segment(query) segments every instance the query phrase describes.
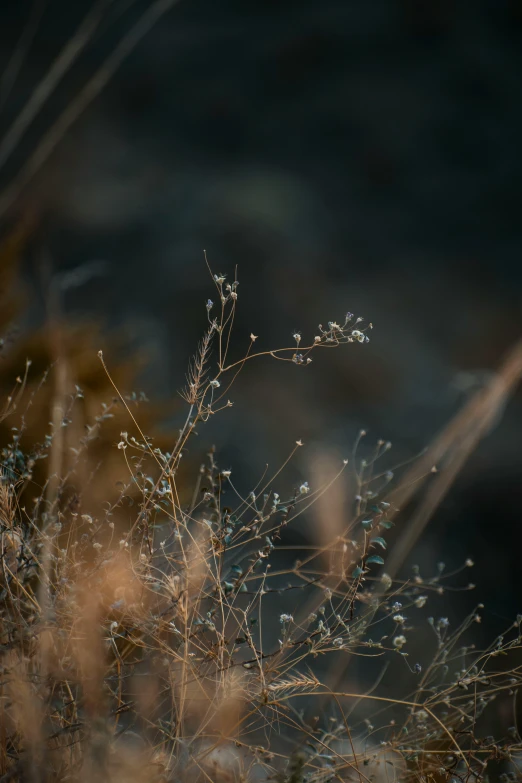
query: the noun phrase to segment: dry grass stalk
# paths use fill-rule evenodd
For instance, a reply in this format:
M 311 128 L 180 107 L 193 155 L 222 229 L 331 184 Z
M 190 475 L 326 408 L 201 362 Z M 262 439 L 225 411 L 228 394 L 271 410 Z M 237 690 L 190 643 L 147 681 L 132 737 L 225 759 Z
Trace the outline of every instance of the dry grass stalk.
M 2 635 L 0 650 L 0 780 L 49 781 L 195 783 L 206 781 L 317 783 L 394 779 L 406 783 L 456 779 L 461 783 L 483 780 L 488 763 L 515 772 L 521 745 L 517 731 L 488 739 L 480 727 L 493 700 L 511 706 L 522 677 L 517 655 L 521 645 L 520 618 L 488 648 L 479 652 L 466 643 L 479 609 L 454 631 L 445 617 L 430 621 L 434 650 L 424 668 L 408 659 L 408 643 L 424 620 L 422 609 L 432 594 L 444 592 L 443 575 L 422 575 L 410 582 L 377 576 L 386 555 L 386 534 L 397 511 L 388 501 L 378 465 L 388 447 L 381 440 L 364 464 L 318 459 L 310 480 L 285 487 L 284 471 L 278 469 L 250 492 L 237 487 L 231 471 L 220 468 L 213 448 L 188 491 L 179 464 L 197 427 L 229 405 L 230 386 L 248 360 L 265 355 L 292 362 L 300 369 L 318 349 L 365 341 L 368 331 L 349 313 L 341 324 L 331 322 L 304 348 L 299 333 L 290 347 L 253 353 L 254 335 L 243 359 L 229 360 L 238 284 L 215 274 L 219 314 L 212 318 L 212 302 L 207 303 L 208 328 L 189 373 L 188 413 L 171 448 L 161 449 L 145 434 L 134 406 L 109 376 L 130 420 L 115 449 L 128 478 L 108 497 L 105 509 L 90 509 L 88 488 L 79 483 L 92 441 L 87 438 L 75 457 L 76 469 L 65 474 L 84 504 L 63 505 L 42 486 L 34 500 L 34 479 L 28 466 L 51 451 L 53 443 L 24 454 L 24 433 L 3 445 L 4 474 L 0 486 L 0 518 L 3 532 Z M 468 427 L 465 455 L 477 437 L 476 421 L 496 409 L 515 381 L 515 362 L 501 383 L 442 437 L 434 452 L 447 451 Z M 383 672 L 372 687 L 349 687 L 349 663 L 357 656 L 388 663 L 395 683 L 405 682 L 403 697 L 379 693 Z M 288 565 L 282 538 L 289 527 L 315 507 L 321 527 L 321 539 L 298 552 L 299 560 Z M 75 405 L 84 397 L 76 392 L 70 400 L 64 432 L 74 432 Z M 358 491 L 352 499 L 343 484 L 349 474 Z M 320 666 L 329 660 L 330 688 Z M 127 520 L 125 530 L 114 524 L 118 513 Z M 111 418 L 95 421 L 100 432 Z M 304 445 L 298 440 L 291 456 Z

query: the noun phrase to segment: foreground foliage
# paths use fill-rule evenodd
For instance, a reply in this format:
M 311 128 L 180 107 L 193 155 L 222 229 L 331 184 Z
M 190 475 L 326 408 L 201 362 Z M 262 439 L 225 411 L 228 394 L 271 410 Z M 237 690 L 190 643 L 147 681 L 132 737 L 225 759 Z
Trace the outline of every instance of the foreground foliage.
M 83 390 L 69 374 L 69 385 L 54 386 L 49 428 L 36 443 L 27 424 L 32 407 L 49 382 L 48 372 L 35 381 L 29 364 L 6 401 L 1 421 L 10 438 L 3 444 L 0 483 L 1 566 L 0 571 L 0 760 L 1 780 L 54 781 L 277 781 L 281 783 L 384 780 L 409 781 L 476 781 L 499 778 L 520 779 L 516 700 L 519 683 L 520 618 L 486 650 L 474 649 L 472 628 L 480 619 L 480 606 L 454 631 L 446 617 L 427 617 L 431 598 L 461 584 L 460 569 L 448 575 L 440 563 L 428 577 L 415 568 L 407 581 L 386 573 L 387 538 L 398 515 L 393 472 L 380 467 L 391 445 L 381 440 L 362 457 L 363 432 L 349 459 L 325 465 L 320 483 L 287 480 L 290 461 L 304 445 L 297 440 L 285 464 L 245 491 L 235 484 L 233 471 L 220 465 L 219 450 L 210 449 L 199 469 L 182 468 L 194 432 L 216 414 L 231 415 L 230 388 L 246 362 L 262 355 L 293 363 L 301 372 L 321 349 L 367 343 L 371 327 L 349 313 L 340 322 L 330 322 L 308 343 L 296 332 L 289 347 L 256 352 L 256 336 L 251 335 L 246 353 L 238 360 L 229 359 L 239 284 L 215 274 L 216 302 L 207 301 L 207 327 L 188 372 L 184 398 L 188 408 L 184 422 L 168 449 L 144 433 L 138 395 L 122 391 L 99 353 L 113 396 L 86 422 Z M 295 519 L 309 515 L 312 506 L 320 509 L 321 535 L 301 550 L 292 540 Z M 90 458 L 106 428 L 113 432 L 115 418 L 126 421 L 126 429 L 100 462 Z M 368 688 L 349 675 L 359 657 L 379 663 L 379 677 Z M 427 666 L 410 659 L 409 646 L 429 631 L 432 654 Z M 350 487 L 350 512 L 340 514 L 332 499 L 342 484 Z

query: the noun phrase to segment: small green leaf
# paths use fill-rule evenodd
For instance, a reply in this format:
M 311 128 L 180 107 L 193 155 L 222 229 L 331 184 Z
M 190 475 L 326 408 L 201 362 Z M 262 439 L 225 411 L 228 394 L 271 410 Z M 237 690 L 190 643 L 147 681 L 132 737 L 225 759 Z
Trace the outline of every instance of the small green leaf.
M 371 555 L 373 556 L 368 557 L 366 561 L 366 564 L 375 564 L 384 565 L 384 561 L 382 557 L 375 555 Z
M 394 523 L 392 521 L 388 520 L 384 520 L 379 523 L 380 525 L 381 526 L 386 529 L 389 529 L 394 526 Z
M 382 547 L 380 548 L 386 549 L 387 547 L 386 541 L 381 537 L 379 536 L 372 539 L 371 542 L 377 544 Z
M 362 527 L 366 530 L 370 530 L 372 527 L 372 520 L 370 519 L 365 519 L 367 520 L 362 520 L 361 523 Z
M 235 585 L 230 582 L 226 581 L 222 584 L 224 585 L 224 590 L 225 594 L 227 594 L 231 593 L 234 589 Z
M 354 578 L 358 578 L 359 577 L 363 574 L 363 570 L 361 567 L 357 566 L 352 573 L 352 577 Z

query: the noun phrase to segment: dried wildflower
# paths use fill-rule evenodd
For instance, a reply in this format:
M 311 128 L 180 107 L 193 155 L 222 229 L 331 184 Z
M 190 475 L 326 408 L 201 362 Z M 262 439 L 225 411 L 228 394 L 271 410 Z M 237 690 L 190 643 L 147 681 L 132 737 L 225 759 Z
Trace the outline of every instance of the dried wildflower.
M 242 360 L 227 365 L 228 332 L 237 282 L 225 285 L 225 275 L 214 275 L 223 309 L 210 325 L 188 373 L 186 396 L 191 410 L 170 451 L 163 453 L 141 431 L 139 440 L 122 432 L 119 446 L 133 452 L 129 484 L 121 489 L 120 500 L 127 528 L 113 522 L 114 506 L 97 504 L 94 534 L 107 537 L 92 544 L 93 519 L 86 513 L 62 543 L 50 535 L 73 510 L 66 499 L 63 510 L 44 496 L 36 499 L 24 532 L 23 551 L 14 564 L 7 549 L 15 517 L 26 508 L 13 501 L 12 517 L 4 514 L 0 492 L 0 539 L 5 591 L 19 579 L 35 580 L 36 565 L 29 559 L 49 540 L 49 617 L 56 621 L 58 647 L 71 647 L 71 656 L 59 662 L 73 688 L 56 687 L 49 703 L 47 677 L 35 655 L 20 681 L 27 679 L 53 739 L 72 730 L 79 757 L 90 752 L 90 735 L 70 722 L 83 719 L 84 677 L 96 676 L 101 720 L 105 723 L 124 711 L 119 728 L 150 726 L 151 735 L 161 735 L 162 750 L 151 751 L 160 778 L 181 780 L 186 763 L 198 765 L 207 781 L 224 777 L 212 745 L 216 742 L 238 751 L 234 764 L 250 751 L 265 764 L 272 764 L 270 778 L 325 780 L 346 778 L 348 739 L 343 721 L 323 715 L 308 736 L 310 751 L 291 759 L 270 752 L 270 721 L 290 695 L 306 695 L 320 685 L 313 674 L 302 674 L 311 657 L 348 650 L 366 655 L 372 647 L 385 657 L 391 647 L 413 675 L 422 672 L 421 663 L 409 664 L 404 650 L 409 632 L 400 600 L 421 609 L 428 599 L 413 585 L 422 583 L 418 567 L 412 580 L 394 582 L 386 573 L 365 587 L 368 565 L 384 563 L 370 548 L 387 544 L 378 534 L 393 524 L 385 518 L 388 507 L 365 470 L 392 445 L 378 440 L 376 456 L 363 461 L 356 509 L 331 538 L 292 565 L 284 564 L 282 552 L 270 563 L 284 528 L 324 492 L 299 481 L 281 496 L 272 489 L 274 480 L 284 481 L 280 470 L 259 481 L 250 495 L 226 483 L 232 471 L 220 468 L 213 448 L 191 488 L 184 485 L 189 472 L 176 475 L 189 437 L 215 410 L 208 401 L 226 371 L 231 381 Z M 418 678 L 416 693 L 408 698 L 410 717 L 404 721 L 405 702 L 397 702 L 397 716 L 376 720 L 362 719 L 354 732 L 354 745 L 372 779 L 377 765 L 393 762 L 399 780 L 421 775 L 431 780 L 443 764 L 441 776 L 474 780 L 501 746 L 506 759 L 520 736 L 510 729 L 501 744 L 486 736 L 480 747 L 473 736 L 474 721 L 501 688 L 512 697 L 522 682 L 518 669 L 507 666 L 488 684 L 488 659 L 519 647 L 521 615 L 512 634 L 474 657 L 471 646 L 458 653 L 453 638 L 446 639 L 447 617 L 430 621 L 439 642 L 434 659 L 426 664 L 426 678 Z M 348 312 L 344 324 L 331 320 L 313 341 L 319 346 L 367 340 L 367 329 L 352 329 L 354 315 Z M 41 625 L 41 617 L 23 590 L 15 591 L 17 615 L 5 635 L 16 644 L 21 614 L 25 628 Z M 154 695 L 164 694 L 168 709 L 139 711 L 144 699 L 133 699 L 134 685 L 145 674 L 155 680 Z M 88 671 L 89 655 L 74 660 L 76 642 L 91 641 L 112 647 L 110 662 L 100 649 L 95 672 Z M 96 599 L 92 633 L 74 587 L 76 575 Z M 221 708 L 238 697 L 243 703 L 240 713 L 249 716 L 248 732 L 226 733 L 237 710 Z M 271 352 L 287 361 L 308 365 L 310 348 L 299 354 L 300 332 L 293 332 L 298 346 Z M 455 735 L 462 746 L 460 757 L 424 751 Z M 57 768 L 64 763 L 63 779 L 76 779 L 81 770 L 71 768 L 58 740 L 53 748 Z M 24 456 L 19 453 L 21 433 L 14 431 L 15 454 L 2 454 L 2 461 L 24 469 Z M 17 743 L 24 731 L 10 735 L 8 767 L 26 749 Z M 308 632 L 288 613 L 276 613 L 289 604 L 309 621 Z M 188 709 L 183 738 L 169 716 L 176 714 L 180 723 Z M 107 750 L 118 764 L 118 749 L 107 734 Z M 394 632 L 373 641 L 370 634 L 386 627 Z M 118 543 L 107 530 L 128 530 Z M 471 689 L 474 693 L 467 703 L 456 688 Z M 0 488 L 6 483 L 8 494 L 19 492 L 0 476 Z M 112 664 L 124 652 L 125 667 Z M 398 726 L 375 739 L 371 733 Z M 147 673 L 139 649 L 147 650 Z M 109 412 L 106 408 L 95 424 L 100 426 Z M 83 444 L 71 453 L 81 460 Z M 206 359 L 217 363 L 207 375 Z M 269 626 L 279 618 L 279 635 Z M 81 473 L 66 473 L 71 484 Z M 187 683 L 186 696 L 180 697 L 182 681 Z M 430 589 L 438 589 L 437 579 L 428 581 Z M 371 475 L 393 477 L 380 469 Z M 212 341 L 219 342 L 219 350 L 210 351 Z M 46 457 L 54 439 L 48 436 Z M 93 501 L 84 491 L 82 503 Z M 249 343 L 247 357 L 256 356 Z M 9 698 L 3 711 L 12 711 Z

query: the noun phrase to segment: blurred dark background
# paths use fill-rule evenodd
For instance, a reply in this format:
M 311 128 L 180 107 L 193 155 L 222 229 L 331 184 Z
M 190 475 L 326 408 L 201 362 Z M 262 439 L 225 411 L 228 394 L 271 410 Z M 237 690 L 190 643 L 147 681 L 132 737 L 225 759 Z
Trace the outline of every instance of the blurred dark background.
M 246 368 L 235 389 L 235 407 L 199 437 L 202 450 L 216 438 L 227 463 L 253 484 L 267 461 L 277 466 L 297 438 L 343 455 L 349 453 L 359 428 L 366 428 L 369 440 L 392 440 L 394 460 L 411 457 L 424 447 L 495 369 L 521 331 L 522 287 L 520 195 L 522 184 L 522 3 L 512 0 L 222 0 L 182 0 L 165 13 L 19 191 L 11 189 L 51 126 L 153 1 L 4 0 L 0 12 L 0 125 L 3 138 L 36 86 L 88 14 L 93 15 L 89 40 L 1 167 L 3 233 L 25 212 L 34 219 L 22 263 L 32 297 L 19 328 L 37 328 L 44 319 L 43 258 L 56 275 L 81 268 L 84 282 L 66 290 L 63 305 L 68 318 L 99 321 L 108 342 L 118 329 L 147 356 L 140 384 L 152 400 L 172 400 L 184 382 L 185 368 L 206 323 L 205 301 L 215 295 L 204 262 L 204 248 L 214 271 L 240 279 L 236 341 L 238 357 L 254 331 L 261 349 L 290 344 L 294 329 L 313 339 L 317 323 L 343 319 L 347 309 L 374 323 L 371 343 L 321 352 L 306 370 L 267 359 Z M 472 555 L 480 569 L 474 595 L 502 625 L 520 609 L 522 395 L 519 388 L 493 432 L 480 444 L 407 563 L 444 561 L 453 568 Z M 308 463 L 304 450 L 296 469 L 307 478 Z

